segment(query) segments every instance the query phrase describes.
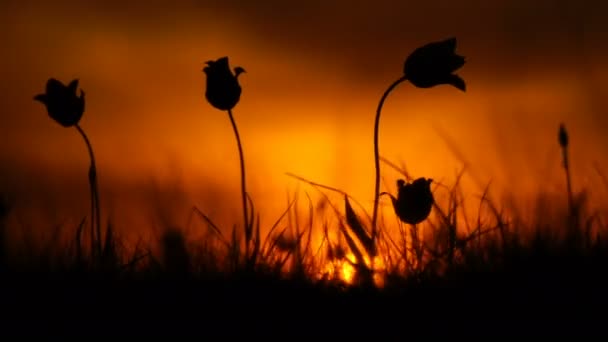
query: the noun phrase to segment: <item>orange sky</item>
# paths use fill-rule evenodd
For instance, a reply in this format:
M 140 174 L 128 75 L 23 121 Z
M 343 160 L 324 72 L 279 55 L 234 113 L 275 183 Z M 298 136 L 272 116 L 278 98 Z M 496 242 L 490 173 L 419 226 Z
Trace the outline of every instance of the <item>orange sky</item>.
M 556 135 L 559 121 L 566 122 L 571 138 L 575 189 L 592 184 L 596 195 L 605 196 L 600 179 L 591 166 L 597 162 L 608 170 L 606 100 L 608 23 L 602 18 L 608 7 L 604 2 L 530 1 L 426 1 L 417 5 L 395 0 L 356 2 L 341 0 L 332 2 L 292 1 L 259 1 L 244 5 L 236 1 L 129 2 L 111 1 L 5 1 L 0 4 L 0 36 L 5 47 L 0 57 L 3 79 L 0 90 L 1 123 L 0 188 L 27 205 L 34 198 L 45 198 L 79 217 L 87 215 L 86 150 L 75 130 L 59 127 L 31 97 L 42 91 L 48 76 L 67 82 L 76 77 L 87 94 L 86 110 L 81 124 L 92 140 L 98 158 L 102 201 L 116 215 L 123 215 L 129 199 L 151 199 L 146 185 L 156 182 L 167 191 L 177 194 L 176 181 L 187 188 L 182 202 L 172 197 L 165 201 L 184 210 L 196 204 L 225 224 L 240 223 L 238 156 L 228 117 L 204 101 L 204 61 L 228 55 L 232 66 L 242 66 L 247 72 L 240 77 L 244 95 L 234 112 L 244 145 L 250 192 L 268 222 L 275 220 L 286 205 L 286 191 L 293 191 L 298 183 L 284 175 L 286 171 L 345 190 L 369 206 L 373 190 L 373 121 L 377 102 L 385 88 L 400 75 L 406 55 L 422 43 L 454 36 L 458 38 L 457 52 L 467 57 L 467 63 L 458 73 L 468 82 L 466 94 L 446 86 L 419 90 L 408 83 L 399 87 L 386 102 L 380 128 L 380 153 L 397 163 L 404 162 L 412 173 L 451 183 L 462 165 L 433 128 L 439 126 L 454 140 L 481 182 L 519 195 L 537 193 L 540 188 L 552 192 L 564 189 Z M 383 174 L 393 192 L 396 174 L 384 165 Z M 466 188 L 472 196 L 480 191 L 469 176 Z

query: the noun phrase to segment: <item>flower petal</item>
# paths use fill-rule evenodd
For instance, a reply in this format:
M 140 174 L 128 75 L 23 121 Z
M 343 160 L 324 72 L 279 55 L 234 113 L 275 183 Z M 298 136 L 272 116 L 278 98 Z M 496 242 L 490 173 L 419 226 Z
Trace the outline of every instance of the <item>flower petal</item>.
M 451 37 L 441 42 L 441 45 L 446 49 L 452 53 L 454 53 L 455 49 L 456 49 L 457 41 L 455 37 Z
M 464 80 L 459 76 L 455 74 L 450 74 L 446 76 L 446 78 L 445 83 L 453 86 L 463 91 L 464 92 L 466 92 L 466 85 Z
M 81 118 L 83 114 L 85 109 L 85 94 L 83 90 L 81 88 L 80 92 L 80 96 L 78 99 L 79 101 L 76 109 L 79 114 L 79 115 Z
M 52 98 L 54 96 L 58 94 L 60 94 L 64 91 L 65 87 L 63 83 L 54 78 L 50 78 L 47 82 L 46 87 L 46 92 L 47 96 Z
M 457 70 L 462 67 L 465 63 L 466 62 L 464 57 L 459 55 L 453 54 L 455 55 L 450 56 L 448 61 L 446 61 L 446 66 L 449 73 L 451 73 Z
M 47 98 L 46 94 L 39 94 L 34 97 L 34 100 L 38 101 L 44 104 L 48 103 L 47 102 Z
M 245 70 L 240 67 L 235 68 L 236 77 L 229 65 L 228 57 L 224 56 L 210 63 L 204 70 L 207 77 L 205 96 L 208 102 L 214 107 L 221 110 L 229 110 L 235 106 L 239 101 L 241 92 L 241 88 L 238 82 L 238 75 Z
M 77 90 L 79 81 L 78 79 L 74 79 L 69 83 L 67 87 L 69 91 L 75 95 Z
M 226 56 L 220 58 L 215 61 L 213 67 L 219 70 L 224 70 L 222 69 L 229 70 L 230 70 L 229 65 L 228 57 Z

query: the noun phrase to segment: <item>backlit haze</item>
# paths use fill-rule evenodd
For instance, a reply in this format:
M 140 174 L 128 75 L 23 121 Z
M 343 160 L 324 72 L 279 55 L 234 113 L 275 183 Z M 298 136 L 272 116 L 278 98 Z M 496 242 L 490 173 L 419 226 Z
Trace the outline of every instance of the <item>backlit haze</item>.
M 563 195 L 566 190 L 556 129 L 564 121 L 569 132 L 574 191 L 588 188 L 601 205 L 607 190 L 594 164 L 607 171 L 607 90 L 608 4 L 598 1 L 399 1 L 395 0 L 353 1 L 155 1 L 6 1 L 0 3 L 1 68 L 0 191 L 13 200 L 21 222 L 33 222 L 43 216 L 47 225 L 75 224 L 89 213 L 86 148 L 75 130 L 63 128 L 47 116 L 45 108 L 32 97 L 44 91 L 45 81 L 52 76 L 66 83 L 77 77 L 86 95 L 86 109 L 81 124 L 93 143 L 97 158 L 103 215 L 112 217 L 119 227 L 132 231 L 159 223 L 159 215 L 168 214 L 174 224 L 185 224 L 190 209 L 194 204 L 227 229 L 242 222 L 237 147 L 227 114 L 212 107 L 205 100 L 204 62 L 229 55 L 231 67 L 240 66 L 247 71 L 239 77 L 244 92 L 233 112 L 243 141 L 249 190 L 266 228 L 277 219 L 296 189 L 318 195 L 312 187 L 287 176 L 287 172 L 348 192 L 370 211 L 374 186 L 373 125 L 377 103 L 387 86 L 401 76 L 404 59 L 413 49 L 425 43 L 454 36 L 458 39 L 457 53 L 466 56 L 466 65 L 457 72 L 468 83 L 465 93 L 447 85 L 421 90 L 405 82 L 386 100 L 380 126 L 380 154 L 397 164 L 403 163 L 412 175 L 429 177 L 452 186 L 465 161 L 469 165 L 462 184 L 474 212 L 478 204 L 476 197 L 489 182 L 495 198 L 509 193 L 522 207 L 541 192 Z M 382 163 L 383 189 L 394 192 L 398 173 Z

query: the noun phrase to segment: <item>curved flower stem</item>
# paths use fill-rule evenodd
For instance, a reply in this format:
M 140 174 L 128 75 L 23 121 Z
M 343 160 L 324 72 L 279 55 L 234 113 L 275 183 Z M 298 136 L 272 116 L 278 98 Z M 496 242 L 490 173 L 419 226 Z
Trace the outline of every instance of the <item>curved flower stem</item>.
M 406 75 L 401 77 L 390 85 L 384 93 L 378 105 L 376 113 L 374 131 L 374 146 L 375 168 L 375 179 L 374 202 L 373 212 L 372 219 L 372 241 L 374 241 L 377 233 L 376 222 L 377 224 L 377 218 L 379 190 L 380 175 L 379 150 L 378 142 L 379 128 L 380 116 L 383 105 L 386 99 L 392 90 L 401 83 L 405 82 L 407 79 Z
M 248 221 L 247 198 L 246 188 L 245 173 L 245 168 L 243 152 L 242 146 L 239 133 L 231 110 L 229 108 L 228 112 L 231 123 L 233 128 L 237 143 L 238 147 L 240 163 L 241 189 L 242 202 L 243 210 L 244 221 L 244 225 L 246 244 L 246 256 L 248 259 L 249 244 L 251 237 L 252 233 Z
M 93 149 L 89 139 L 82 128 L 77 123 L 75 127 L 83 138 L 86 144 L 90 158 L 89 181 L 91 196 L 91 247 L 94 261 L 96 261 L 96 257 L 100 257 L 102 252 L 101 239 L 100 214 L 99 198 L 97 182 L 97 176 L 95 159 Z

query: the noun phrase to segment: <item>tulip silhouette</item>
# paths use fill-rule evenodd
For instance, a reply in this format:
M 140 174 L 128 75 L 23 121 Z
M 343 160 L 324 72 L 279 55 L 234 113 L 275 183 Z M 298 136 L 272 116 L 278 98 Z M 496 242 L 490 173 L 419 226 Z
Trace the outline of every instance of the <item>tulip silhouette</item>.
M 206 61 L 207 66 L 203 70 L 206 74 L 207 78 L 206 91 L 205 96 L 209 103 L 216 108 L 220 110 L 230 110 L 239 102 L 241 93 L 241 88 L 238 82 L 238 76 L 246 70 L 240 67 L 236 67 L 233 74 L 229 66 L 228 57 L 222 57 L 215 61 Z
M 45 104 L 50 117 L 64 127 L 70 127 L 78 124 L 84 112 L 85 103 L 84 92 L 80 89 L 80 97 L 76 96 L 79 79 L 72 80 L 66 87 L 63 83 L 51 77 L 47 82 L 46 87 L 46 93 L 36 95 L 34 99 Z
M 379 195 L 388 195 L 391 197 L 393 208 L 397 216 L 402 222 L 414 225 L 423 221 L 429 216 L 434 202 L 434 198 L 430 186 L 433 180 L 425 178 L 419 178 L 408 184 L 402 179 L 397 180 L 398 192 L 397 198 L 385 191 Z
M 460 68 L 464 65 L 465 61 L 464 57 L 455 53 L 456 43 L 456 38 L 451 38 L 446 40 L 437 42 L 433 42 L 418 48 L 407 58 L 404 64 L 404 74 L 414 86 L 422 88 L 427 88 L 443 84 L 449 84 L 463 91 L 467 90 L 464 80 L 453 72 Z
M 456 45 L 456 38 L 450 38 L 448 39 L 429 43 L 414 50 L 406 59 L 404 66 L 403 75 L 389 86 L 382 96 L 379 102 L 376 113 L 374 129 L 375 182 L 374 201 L 372 220 L 372 238 L 376 235 L 376 227 L 379 195 L 380 177 L 379 149 L 378 142 L 380 116 L 384 102 L 392 90 L 393 90 L 400 84 L 408 80 L 416 87 L 421 88 L 428 88 L 439 85 L 446 84 L 451 85 L 463 91 L 467 90 L 464 80 L 454 73 L 458 69 L 464 65 L 465 61 L 464 57 L 455 53 Z
M 89 178 L 91 197 L 91 252 L 93 257 L 101 255 L 101 235 L 100 218 L 99 199 L 95 159 L 92 146 L 88 138 L 83 129 L 79 126 L 79 122 L 83 115 L 85 106 L 85 100 L 84 91 L 80 89 L 80 96 L 77 97 L 78 79 L 72 80 L 67 86 L 53 78 L 49 78 L 46 84 L 46 93 L 35 95 L 34 100 L 44 104 L 50 117 L 64 127 L 75 127 L 83 139 L 87 147 L 90 159 Z
M 234 74 L 230 69 L 228 57 L 224 56 L 214 61 L 206 61 L 207 66 L 203 70 L 206 75 L 206 87 L 205 96 L 207 101 L 215 108 L 223 111 L 227 111 L 236 139 L 239 153 L 241 177 L 241 193 L 244 221 L 244 225 L 246 244 L 246 253 L 248 256 L 249 250 L 249 243 L 252 237 L 253 226 L 249 224 L 248 214 L 244 159 L 242 146 L 240 136 L 231 110 L 236 106 L 240 99 L 242 89 L 238 81 L 238 76 L 246 71 L 241 67 L 234 67 Z

